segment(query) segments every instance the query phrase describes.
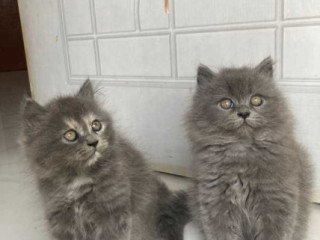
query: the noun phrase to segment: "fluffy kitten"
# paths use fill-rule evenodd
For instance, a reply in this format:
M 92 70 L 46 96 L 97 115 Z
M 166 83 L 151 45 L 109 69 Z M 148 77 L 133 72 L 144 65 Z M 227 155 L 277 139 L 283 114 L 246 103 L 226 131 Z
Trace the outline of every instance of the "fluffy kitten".
M 184 193 L 172 194 L 162 183 L 157 180 L 140 153 L 126 140 L 115 131 L 110 115 L 99 108 L 94 99 L 94 92 L 89 81 L 87 80 L 76 95 L 57 98 L 43 107 L 30 99 L 26 101 L 23 114 L 23 125 L 24 143 L 27 155 L 37 179 L 40 192 L 44 201 L 48 223 L 55 239 L 64 240 L 122 240 L 126 239 L 139 240 L 164 240 L 168 239 L 173 240 L 182 239 L 182 228 L 188 217 Z
M 193 165 L 194 181 L 191 204 L 193 215 L 205 235 L 206 240 L 300 240 L 304 239 L 308 214 L 308 209 L 310 193 L 311 171 L 307 155 L 294 138 L 292 118 L 285 101 L 273 79 L 272 58 L 266 58 L 257 67 L 227 68 L 215 73 L 205 66 L 198 67 L 197 87 L 191 108 L 187 116 L 187 127 L 194 155 Z

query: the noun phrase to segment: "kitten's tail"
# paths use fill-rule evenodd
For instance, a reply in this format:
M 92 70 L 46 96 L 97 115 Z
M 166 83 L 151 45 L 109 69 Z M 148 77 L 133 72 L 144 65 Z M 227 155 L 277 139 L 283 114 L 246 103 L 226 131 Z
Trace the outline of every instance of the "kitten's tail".
M 190 212 L 188 206 L 188 194 L 184 191 L 179 191 L 171 193 L 166 187 L 167 186 L 162 186 L 162 192 L 160 195 L 159 209 L 157 223 L 158 231 L 161 238 L 167 240 L 183 240 L 183 233 L 184 227 L 190 220 Z

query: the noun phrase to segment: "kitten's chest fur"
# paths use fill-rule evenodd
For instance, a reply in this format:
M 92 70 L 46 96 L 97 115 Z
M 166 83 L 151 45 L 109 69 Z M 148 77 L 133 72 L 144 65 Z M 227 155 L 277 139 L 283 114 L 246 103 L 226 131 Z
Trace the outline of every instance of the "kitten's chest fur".
M 247 208 L 250 203 L 253 199 L 252 193 L 265 185 L 272 184 L 269 180 L 276 181 L 276 177 L 273 179 L 266 177 L 272 174 L 268 164 L 273 164 L 274 157 L 266 150 L 257 149 L 248 144 L 235 143 L 231 145 L 225 146 L 218 149 L 210 150 L 206 153 L 201 153 L 202 156 L 205 156 L 201 164 L 197 164 L 198 166 L 197 172 L 200 186 L 204 192 L 207 192 L 208 198 L 216 198 L 228 200 L 232 204 L 243 208 Z
M 125 190 L 127 185 L 120 186 L 114 182 L 112 182 L 116 180 L 111 179 L 107 182 L 106 179 L 95 178 L 90 176 L 83 175 L 75 177 L 66 187 L 67 195 L 67 204 L 72 212 L 73 220 L 77 229 L 81 230 L 89 226 L 90 229 L 98 223 L 96 221 L 100 215 L 104 213 L 105 217 L 106 216 L 111 213 L 106 210 L 117 206 L 117 202 L 123 202 L 121 201 L 129 202 L 129 197 L 127 193 L 122 193 L 121 188 Z M 124 178 L 122 182 L 126 182 Z
M 87 195 L 93 195 L 93 188 L 95 183 L 94 182 L 93 178 L 88 176 L 77 176 L 66 186 L 67 196 L 70 200 L 76 202 L 76 201 L 81 202 L 81 199 Z
M 232 166 L 229 165 L 221 166 L 221 170 L 213 171 L 211 174 L 216 177 L 213 181 L 208 180 L 214 188 L 216 187 L 217 189 L 208 189 L 211 193 L 215 194 L 216 193 L 220 194 L 220 198 L 222 198 L 226 200 L 232 204 L 238 206 L 242 208 L 246 208 L 248 203 L 249 198 L 251 198 L 251 192 L 259 186 L 259 181 L 257 178 L 259 171 L 257 167 L 253 165 L 246 163 L 241 163 L 239 164 L 235 164 Z
M 225 197 L 228 198 L 231 203 L 238 206 L 245 207 L 251 190 L 250 178 L 245 176 L 240 173 L 236 174 L 230 175 L 230 178 L 223 184 L 227 185 L 224 187 L 226 188 L 225 193 Z

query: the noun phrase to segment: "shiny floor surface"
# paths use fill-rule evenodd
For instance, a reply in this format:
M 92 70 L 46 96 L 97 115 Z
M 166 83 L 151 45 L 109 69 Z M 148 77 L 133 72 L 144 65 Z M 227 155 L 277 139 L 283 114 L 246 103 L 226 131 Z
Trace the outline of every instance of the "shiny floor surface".
M 37 198 L 37 193 L 35 185 L 31 175 L 28 170 L 23 151 L 19 145 L 19 116 L 21 101 L 24 95 L 29 95 L 27 72 L 2 72 L 0 75 L 0 229 L 1 235 L 0 239 L 21 240 L 41 240 L 50 239 L 44 220 L 41 203 Z
M 28 82 L 26 72 L 12 72 L 8 73 L 0 73 L 0 239 L 21 240 L 42 240 L 51 239 L 46 226 L 41 202 L 38 197 L 37 191 L 31 174 L 30 174 L 26 163 L 24 154 L 18 143 L 19 135 L 19 113 L 20 103 L 23 95 L 28 93 Z M 307 240 L 320 240 L 320 206 L 313 205 L 310 220 Z M 187 188 L 190 184 L 190 180 L 180 177 L 164 174 L 159 174 L 160 178 L 171 188 L 176 190 Z M 198 240 L 202 239 L 194 225 L 189 224 L 185 229 L 185 240 Z

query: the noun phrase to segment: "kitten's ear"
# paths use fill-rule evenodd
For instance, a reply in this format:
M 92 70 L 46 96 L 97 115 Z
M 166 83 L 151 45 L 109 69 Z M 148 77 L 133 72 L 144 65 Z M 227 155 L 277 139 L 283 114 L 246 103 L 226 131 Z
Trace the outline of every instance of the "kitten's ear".
M 271 57 L 270 56 L 266 58 L 260 63 L 255 68 L 256 71 L 267 76 L 271 78 L 273 77 L 273 67 L 274 63 Z
M 84 97 L 84 98 L 93 99 L 94 97 L 94 91 L 91 83 L 90 80 L 86 80 L 81 87 L 78 93 L 77 92 L 77 96 Z
M 202 64 L 200 64 L 197 71 L 197 82 L 198 86 L 202 88 L 206 88 L 206 86 L 207 86 L 217 77 L 215 73 L 208 67 Z
M 34 132 L 36 132 L 43 120 L 44 115 L 48 112 L 41 106 L 36 102 L 30 98 L 25 98 L 22 104 L 22 112 L 23 124 L 25 131 L 26 134 L 29 135 Z

